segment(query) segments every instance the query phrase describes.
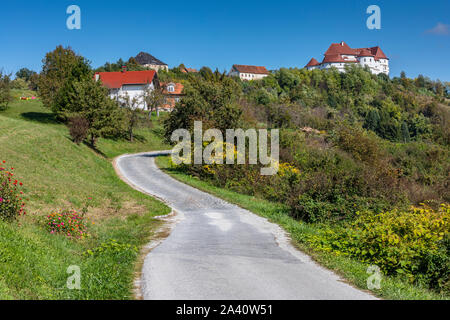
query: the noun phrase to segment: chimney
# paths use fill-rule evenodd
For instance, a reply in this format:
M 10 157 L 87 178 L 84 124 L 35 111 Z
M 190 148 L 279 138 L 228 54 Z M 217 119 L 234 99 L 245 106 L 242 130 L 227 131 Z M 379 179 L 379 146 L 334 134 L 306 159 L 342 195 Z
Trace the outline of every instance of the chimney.
M 344 41 L 341 41 L 340 45 L 343 46 L 344 46 L 345 42 L 344 44 Z

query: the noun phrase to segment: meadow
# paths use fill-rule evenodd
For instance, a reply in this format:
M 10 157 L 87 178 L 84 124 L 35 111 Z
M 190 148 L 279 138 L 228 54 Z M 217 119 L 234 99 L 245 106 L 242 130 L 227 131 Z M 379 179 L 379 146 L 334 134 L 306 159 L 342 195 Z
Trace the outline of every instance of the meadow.
M 27 214 L 14 222 L 0 221 L 0 299 L 132 299 L 133 280 L 139 269 L 141 247 L 149 241 L 160 222 L 153 217 L 169 213 L 169 208 L 157 201 L 134 190 L 118 178 L 111 163 L 113 158 L 121 154 L 155 150 L 166 147 L 159 137 L 160 129 L 157 123 L 153 127 L 143 126 L 137 130 L 138 139 L 133 143 L 123 140 L 100 139 L 95 150 L 85 144 L 76 145 L 71 139 L 66 126 L 57 122 L 51 112 L 38 100 L 20 101 L 19 96 L 31 96 L 33 92 L 13 91 L 14 100 L 8 109 L 0 113 L 0 160 L 5 161 L 4 166 L 13 167 L 15 177 L 22 182 Z M 70 209 L 80 212 L 87 208 L 86 216 L 89 236 L 83 239 L 72 239 L 64 235 L 52 234 L 45 228 L 48 215 Z M 67 268 L 74 265 L 81 268 L 81 290 L 69 290 L 66 285 L 68 277 Z

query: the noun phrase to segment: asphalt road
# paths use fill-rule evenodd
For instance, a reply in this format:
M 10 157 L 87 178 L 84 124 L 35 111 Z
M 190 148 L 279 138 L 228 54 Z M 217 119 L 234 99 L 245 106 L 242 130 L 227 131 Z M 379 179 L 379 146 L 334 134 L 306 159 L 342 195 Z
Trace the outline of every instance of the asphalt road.
M 238 300 L 346 299 L 375 299 L 370 294 L 356 289 L 342 281 L 338 276 L 314 263 L 309 256 L 295 249 L 290 243 L 289 239 L 280 227 L 248 211 L 177 181 L 158 169 L 154 159 L 160 152 L 121 156 L 116 161 L 116 168 L 124 179 L 138 189 L 163 200 L 176 211 L 180 220 L 167 238 L 147 255 L 143 266 L 141 284 L 142 295 L 144 299 L 213 300 L 217 299 Z

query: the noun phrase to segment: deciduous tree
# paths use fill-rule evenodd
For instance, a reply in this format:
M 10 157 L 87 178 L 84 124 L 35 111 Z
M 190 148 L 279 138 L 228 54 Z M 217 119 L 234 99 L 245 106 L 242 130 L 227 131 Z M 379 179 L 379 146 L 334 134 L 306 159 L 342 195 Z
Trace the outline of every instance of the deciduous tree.
M 66 48 L 59 46 L 51 52 L 47 53 L 43 61 L 43 66 L 38 85 L 40 95 L 45 106 L 52 109 L 57 114 L 63 113 L 67 103 L 66 94 L 60 91 L 66 89 L 74 81 L 79 81 L 82 77 L 93 74 L 92 73 L 89 63 L 85 58 L 75 53 L 70 47 Z

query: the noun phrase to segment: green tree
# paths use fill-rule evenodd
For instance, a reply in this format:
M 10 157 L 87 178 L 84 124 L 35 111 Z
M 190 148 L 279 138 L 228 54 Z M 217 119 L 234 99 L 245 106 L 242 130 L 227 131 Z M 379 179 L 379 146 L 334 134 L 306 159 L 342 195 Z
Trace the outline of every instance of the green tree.
M 52 109 L 55 113 L 59 114 L 63 112 L 66 107 L 66 101 L 65 93 L 61 93 L 61 90 L 65 90 L 70 86 L 71 82 L 80 80 L 84 76 L 93 74 L 88 61 L 83 57 L 75 53 L 70 47 L 65 48 L 59 46 L 51 52 L 47 53 L 43 61 L 43 66 L 38 85 L 40 95 L 45 106 Z
M 213 128 L 217 128 L 223 132 L 227 129 L 237 128 L 241 119 L 242 111 L 236 102 L 241 93 L 240 86 L 233 79 L 226 77 L 220 81 L 216 81 L 193 78 L 188 86 L 185 87 L 185 96 L 182 100 L 182 102 L 177 104 L 164 123 L 166 139 L 169 140 L 173 131 L 183 128 L 192 131 L 193 129 L 194 121 L 204 121 L 204 127 Z
M 149 112 L 149 119 L 151 119 L 151 115 L 153 111 L 156 111 L 158 117 L 159 115 L 159 109 L 164 103 L 166 99 L 166 98 L 163 92 L 165 88 L 161 87 L 157 87 L 159 88 L 150 89 L 150 88 L 144 91 L 143 95 L 143 99 Z
M 364 127 L 369 130 L 376 131 L 377 131 L 378 127 L 379 127 L 380 117 L 378 112 L 377 109 L 374 109 L 370 110 L 366 119 Z
M 67 96 L 66 107 L 64 111 L 66 118 L 80 117 L 86 119 L 89 124 L 88 134 L 91 146 L 95 147 L 98 138 L 103 137 L 118 137 L 123 133 L 124 119 L 124 113 L 119 107 L 117 103 L 109 98 L 107 89 L 102 86 L 101 82 L 95 80 L 89 77 L 71 82 L 70 90 L 66 90 Z
M 8 108 L 9 103 L 11 100 L 11 95 L 10 91 L 11 87 L 11 80 L 10 75 L 4 74 L 0 69 L 0 110 L 4 110 Z
M 139 119 L 140 112 L 139 105 L 139 99 L 136 97 L 132 98 L 127 94 L 126 94 L 120 98 L 120 104 L 125 112 L 126 118 L 126 127 L 129 141 L 134 142 L 134 130 L 138 123 Z
M 21 68 L 16 74 L 16 78 L 20 78 L 28 82 L 31 78 L 33 75 L 37 74 L 36 72 L 31 70 L 27 68 Z
M 407 122 L 403 122 L 401 126 L 401 131 L 403 142 L 405 142 L 406 143 L 411 141 L 408 126 L 406 123 Z

